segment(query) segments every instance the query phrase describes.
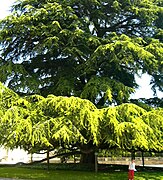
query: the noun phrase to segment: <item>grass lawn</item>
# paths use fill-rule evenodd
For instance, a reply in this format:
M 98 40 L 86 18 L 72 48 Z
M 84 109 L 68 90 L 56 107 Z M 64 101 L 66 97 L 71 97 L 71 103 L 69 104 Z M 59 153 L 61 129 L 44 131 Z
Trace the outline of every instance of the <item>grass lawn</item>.
M 23 167 L 9 167 L 1 166 L 0 169 L 0 177 L 12 178 L 21 179 L 26 179 L 45 180 L 127 180 L 127 172 L 99 172 L 97 173 L 93 172 L 81 171 L 61 170 L 53 170 L 47 171 L 47 170 L 31 168 Z M 147 172 L 136 172 L 135 176 L 135 180 L 163 180 L 163 171 L 153 172 L 154 171 L 150 172 L 151 171 Z

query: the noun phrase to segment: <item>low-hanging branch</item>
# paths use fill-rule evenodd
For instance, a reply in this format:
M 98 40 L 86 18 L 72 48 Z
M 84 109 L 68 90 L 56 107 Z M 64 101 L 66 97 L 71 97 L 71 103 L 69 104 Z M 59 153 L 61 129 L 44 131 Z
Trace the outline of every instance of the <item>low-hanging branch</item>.
M 49 157 L 50 158 L 45 158 L 38 161 L 34 161 L 28 164 L 32 164 L 41 163 L 48 160 L 48 159 L 52 159 L 58 157 L 68 157 L 69 156 L 78 154 L 78 155 L 82 154 L 81 151 L 71 151 L 73 152 L 68 152 L 57 154 L 54 155 Z

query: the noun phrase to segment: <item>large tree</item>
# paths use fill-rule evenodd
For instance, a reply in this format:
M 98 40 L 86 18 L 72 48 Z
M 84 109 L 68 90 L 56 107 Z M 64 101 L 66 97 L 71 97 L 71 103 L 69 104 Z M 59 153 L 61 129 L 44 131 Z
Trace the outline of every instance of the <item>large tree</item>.
M 27 96 L 23 98 L 19 97 L 13 92 L 1 85 L 0 88 L 0 92 L 3 92 L 3 98 L 8 97 L 8 93 L 10 93 L 10 105 L 5 107 L 5 112 L 3 109 L 4 104 L 0 103 L 0 113 L 2 110 L 0 121 L 0 132 L 1 130 L 0 144 L 11 148 L 20 147 L 31 153 L 43 150 L 48 151 L 63 147 L 61 148 L 64 150 L 68 150 L 69 154 L 78 153 L 82 154 L 81 158 L 81 162 L 86 163 L 94 163 L 94 153 L 100 149 L 110 149 L 115 148 L 127 150 L 131 152 L 134 152 L 138 150 L 145 151 L 152 151 L 159 152 L 163 151 L 162 140 L 163 136 L 162 127 L 163 129 L 162 109 L 153 110 L 149 112 L 138 106 L 130 103 L 125 103 L 118 106 L 98 109 L 94 104 L 87 100 L 75 97 L 67 97 L 50 95 L 46 98 L 42 96 L 38 95 Z
M 160 1 L 150 0 L 89 0 L 85 1 L 73 0 L 39 0 L 20 0 L 15 3 L 12 10 L 12 14 L 1 21 L 0 42 L 1 47 L 0 70 L 1 75 L 0 80 L 4 82 L 8 81 L 8 86 L 19 94 L 24 93 L 32 94 L 37 93 L 45 96 L 49 94 L 70 96 L 73 95 L 91 100 L 96 105 L 101 106 L 113 103 L 120 104 L 128 101 L 129 95 L 134 92 L 134 89 L 138 86 L 135 81 L 135 74 L 147 73 L 152 76 L 153 87 L 159 87 L 162 91 L 162 69 L 163 45 L 157 38 L 162 38 L 160 27 L 157 22 L 160 21 L 160 17 L 162 12 L 162 5 Z

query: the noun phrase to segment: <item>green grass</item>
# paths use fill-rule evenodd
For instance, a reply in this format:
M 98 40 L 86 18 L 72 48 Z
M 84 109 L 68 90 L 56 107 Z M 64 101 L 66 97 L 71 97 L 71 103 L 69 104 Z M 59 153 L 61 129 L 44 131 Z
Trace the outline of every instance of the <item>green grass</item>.
M 84 171 L 80 171 L 60 170 L 53 170 L 47 171 L 47 170 L 31 168 L 23 167 L 7 167 L 4 166 L 0 167 L 0 177 L 12 178 L 19 179 L 26 179 L 45 180 L 127 180 L 127 172 L 97 172 L 99 173 Z M 156 172 L 151 171 L 147 172 L 136 172 L 135 176 L 135 180 L 163 180 L 163 172 L 160 171 Z

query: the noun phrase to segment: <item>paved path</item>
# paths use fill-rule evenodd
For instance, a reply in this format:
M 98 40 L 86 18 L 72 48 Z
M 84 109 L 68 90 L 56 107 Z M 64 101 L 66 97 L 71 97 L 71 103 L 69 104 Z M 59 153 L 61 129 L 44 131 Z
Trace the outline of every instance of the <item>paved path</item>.
M 154 167 L 163 168 L 163 164 L 159 164 L 161 165 L 145 165 L 143 166 L 145 167 Z M 141 165 L 138 166 L 142 166 L 144 165 Z

